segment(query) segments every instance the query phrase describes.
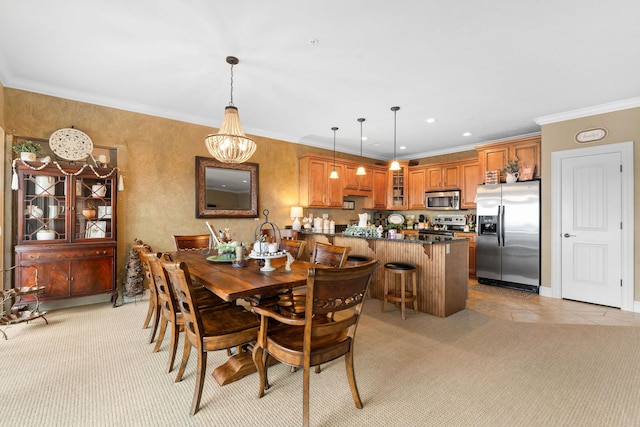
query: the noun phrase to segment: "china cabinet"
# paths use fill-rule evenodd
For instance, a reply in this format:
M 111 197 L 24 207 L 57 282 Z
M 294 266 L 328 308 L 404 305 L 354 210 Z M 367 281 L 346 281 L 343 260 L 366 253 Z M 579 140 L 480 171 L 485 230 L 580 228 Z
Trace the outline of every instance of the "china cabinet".
M 39 273 L 39 283 L 44 289 L 39 295 L 40 301 L 110 293 L 116 298 L 116 174 L 113 168 L 96 168 L 73 164 L 62 166 L 56 163 L 50 164 L 17 161 L 16 166 L 18 188 L 16 201 L 17 211 L 17 231 L 15 253 L 17 266 L 35 265 Z M 33 280 L 31 269 L 17 268 L 15 278 L 16 288 L 24 287 Z M 19 302 L 24 305 L 34 302 L 26 294 Z

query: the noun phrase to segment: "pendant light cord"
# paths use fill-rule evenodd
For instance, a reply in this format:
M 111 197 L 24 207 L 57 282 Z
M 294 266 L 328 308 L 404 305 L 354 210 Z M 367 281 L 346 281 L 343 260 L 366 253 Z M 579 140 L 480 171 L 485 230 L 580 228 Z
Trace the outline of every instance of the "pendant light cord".
M 233 68 L 234 64 L 231 64 L 230 79 L 230 101 L 229 105 L 232 106 L 234 106 L 233 97 Z
M 334 135 L 334 151 L 333 149 L 334 153 L 333 171 L 335 171 L 336 155 L 336 132 L 338 129 L 338 127 L 332 127 L 332 128 Z

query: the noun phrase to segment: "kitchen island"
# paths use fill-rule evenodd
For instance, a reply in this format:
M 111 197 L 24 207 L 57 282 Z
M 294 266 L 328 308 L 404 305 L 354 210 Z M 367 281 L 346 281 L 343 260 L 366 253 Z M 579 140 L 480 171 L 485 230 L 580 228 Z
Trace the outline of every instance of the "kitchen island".
M 299 238 L 307 241 L 304 258 L 308 260 L 309 254 L 317 242 L 351 247 L 350 255 L 360 255 L 380 260 L 380 267 L 374 273 L 370 290 L 371 296 L 378 299 L 382 299 L 384 287 L 385 272 L 383 266 L 389 262 L 402 262 L 414 264 L 417 268 L 417 291 L 419 311 L 441 317 L 446 317 L 464 309 L 466 304 L 468 285 L 468 270 L 469 256 L 467 239 L 441 236 L 425 236 L 422 240 L 367 238 L 334 234 L 308 233 L 302 232 Z

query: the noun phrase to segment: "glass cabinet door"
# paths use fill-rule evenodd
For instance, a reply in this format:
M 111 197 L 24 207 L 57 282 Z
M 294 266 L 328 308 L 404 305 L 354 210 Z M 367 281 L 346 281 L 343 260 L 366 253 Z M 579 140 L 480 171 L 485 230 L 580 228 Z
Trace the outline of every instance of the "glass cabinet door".
M 84 176 L 76 178 L 74 189 L 75 195 L 74 214 L 73 218 L 74 224 L 74 240 L 97 239 L 115 239 L 114 232 L 112 225 L 112 200 L 115 180 L 111 178 L 105 179 Z
M 53 175 L 36 171 L 34 172 L 25 172 L 22 176 L 22 184 L 23 194 L 21 210 L 23 215 L 22 222 L 22 241 L 34 241 L 38 240 L 47 241 L 65 241 L 69 239 L 65 208 L 66 208 L 66 199 L 67 177 L 62 175 Z

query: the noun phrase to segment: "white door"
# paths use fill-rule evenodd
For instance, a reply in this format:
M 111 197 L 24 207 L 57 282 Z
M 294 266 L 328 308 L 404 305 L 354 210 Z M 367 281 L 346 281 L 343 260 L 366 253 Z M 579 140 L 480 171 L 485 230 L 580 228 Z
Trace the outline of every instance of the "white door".
M 621 307 L 622 297 L 622 262 L 621 175 L 621 152 L 611 152 L 594 155 L 579 155 L 562 159 L 561 164 L 561 267 L 562 298 L 576 300 L 614 307 Z

